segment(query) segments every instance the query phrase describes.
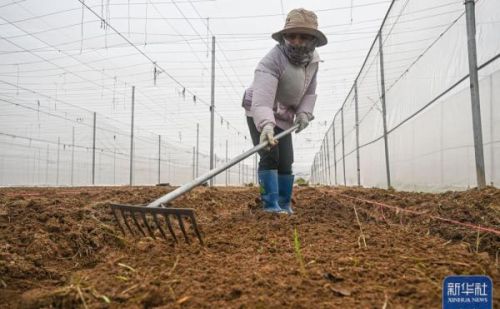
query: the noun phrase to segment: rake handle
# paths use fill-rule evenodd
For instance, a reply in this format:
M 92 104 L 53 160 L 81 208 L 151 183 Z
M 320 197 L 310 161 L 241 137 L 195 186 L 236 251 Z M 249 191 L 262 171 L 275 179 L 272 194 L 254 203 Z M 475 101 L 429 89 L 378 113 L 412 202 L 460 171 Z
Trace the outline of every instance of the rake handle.
M 178 188 L 175 190 L 168 193 L 148 204 L 147 207 L 160 207 L 161 204 L 167 203 L 173 200 L 181 195 L 190 191 L 194 188 L 205 182 L 210 179 L 229 168 L 252 155 L 268 146 L 268 140 L 256 146 L 249 150 L 239 155 L 226 164 L 211 170 L 207 173 Z M 297 124 L 290 128 L 276 135 L 275 139 L 279 140 L 281 138 L 289 134 L 297 129 L 299 125 Z

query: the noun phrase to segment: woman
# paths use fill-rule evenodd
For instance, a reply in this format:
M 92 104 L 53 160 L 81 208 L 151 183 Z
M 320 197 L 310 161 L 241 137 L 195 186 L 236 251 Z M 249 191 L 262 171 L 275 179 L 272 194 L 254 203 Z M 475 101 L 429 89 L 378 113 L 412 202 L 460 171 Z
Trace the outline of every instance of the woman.
M 296 133 L 302 131 L 313 118 L 313 111 L 316 98 L 316 77 L 320 60 L 315 48 L 327 44 L 327 38 L 318 28 L 317 17 L 315 13 L 304 9 L 295 9 L 289 12 L 283 29 L 273 34 L 272 38 L 279 42 L 259 63 L 255 71 L 253 83 L 245 92 L 243 102 L 252 139 L 254 146 L 267 140 L 270 146 L 266 149 L 259 152 L 260 158 L 258 172 L 261 196 L 264 210 L 268 212 L 292 214 L 291 199 L 294 177 L 292 173 L 293 153 L 292 139 L 291 135 L 285 136 L 278 143 L 273 136 L 291 127 L 295 123 L 299 125 Z

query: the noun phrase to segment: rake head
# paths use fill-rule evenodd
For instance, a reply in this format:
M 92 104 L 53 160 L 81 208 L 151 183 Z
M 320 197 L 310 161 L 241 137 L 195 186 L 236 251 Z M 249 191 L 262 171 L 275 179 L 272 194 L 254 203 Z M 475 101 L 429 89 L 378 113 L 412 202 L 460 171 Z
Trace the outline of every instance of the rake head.
M 155 231 L 158 230 L 160 235 L 166 240 L 168 239 L 163 227 L 166 226 L 175 243 L 179 243 L 177 237 L 174 231 L 174 225 L 178 225 L 184 237 L 186 243 L 190 243 L 188 235 L 186 231 L 186 227 L 183 220 L 189 219 L 191 226 L 200 242 L 203 246 L 203 241 L 197 226 L 193 209 L 157 207 L 145 207 L 145 205 L 137 205 L 111 204 L 112 212 L 122 232 L 126 235 L 126 229 L 134 236 L 138 234 L 144 236 L 147 234 L 154 239 L 156 239 Z M 173 222 L 169 219 L 172 217 L 177 219 Z M 133 222 L 133 224 L 129 224 L 129 219 Z

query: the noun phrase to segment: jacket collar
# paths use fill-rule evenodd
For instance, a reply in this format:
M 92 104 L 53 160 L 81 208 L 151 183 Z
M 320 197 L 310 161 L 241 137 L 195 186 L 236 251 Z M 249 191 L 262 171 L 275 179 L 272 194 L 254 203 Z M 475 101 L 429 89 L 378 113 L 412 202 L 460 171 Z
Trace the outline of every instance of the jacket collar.
M 319 56 L 319 52 L 318 54 L 317 50 L 314 50 L 313 57 L 310 63 L 310 64 L 315 63 L 323 62 L 323 61 Z

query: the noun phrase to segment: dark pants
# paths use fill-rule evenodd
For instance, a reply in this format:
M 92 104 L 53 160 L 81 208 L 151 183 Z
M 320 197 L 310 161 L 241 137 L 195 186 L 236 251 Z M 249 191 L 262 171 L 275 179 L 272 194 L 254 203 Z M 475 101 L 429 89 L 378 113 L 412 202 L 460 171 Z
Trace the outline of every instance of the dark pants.
M 277 146 L 272 147 L 270 151 L 264 150 L 259 151 L 260 158 L 258 170 L 276 170 L 277 168 L 279 174 L 283 174 L 292 175 L 292 166 L 294 159 L 292 140 L 291 134 L 290 134 L 280 139 Z M 260 142 L 260 134 L 255 125 L 252 117 L 247 117 L 247 121 L 254 146 L 258 145 Z M 275 135 L 280 133 L 284 130 L 275 126 L 274 131 Z

